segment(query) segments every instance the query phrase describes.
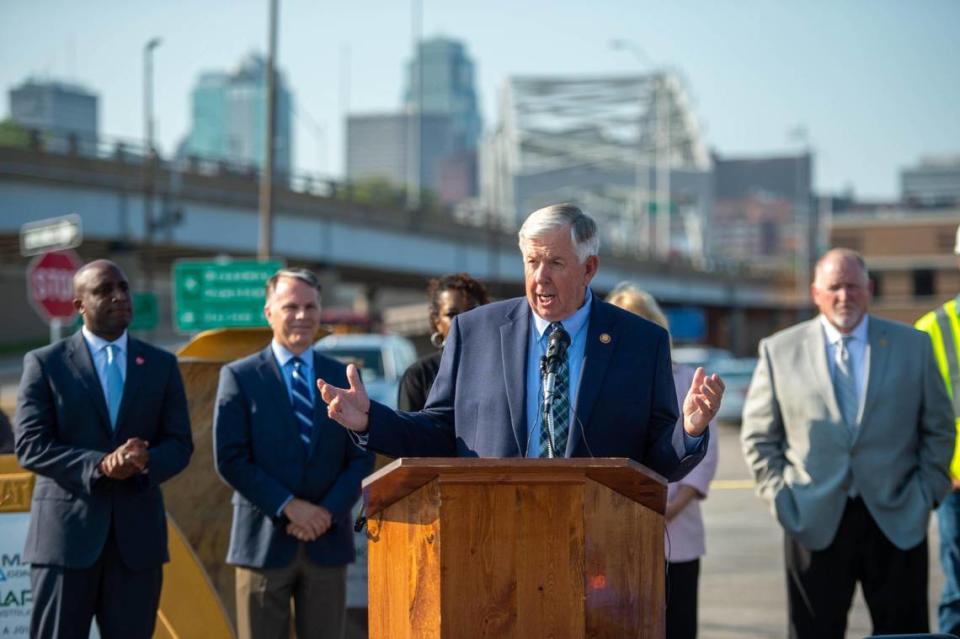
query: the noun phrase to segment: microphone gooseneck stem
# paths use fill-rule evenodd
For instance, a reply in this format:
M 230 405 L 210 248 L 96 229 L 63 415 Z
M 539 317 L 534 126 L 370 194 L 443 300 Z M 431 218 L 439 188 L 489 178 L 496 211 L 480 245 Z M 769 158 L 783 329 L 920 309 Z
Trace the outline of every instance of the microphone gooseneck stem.
M 548 458 L 553 458 L 556 456 L 554 435 L 555 428 L 553 416 L 553 410 L 554 392 L 556 380 L 556 373 L 552 370 L 548 369 L 544 383 L 543 415 L 547 428 L 547 440 Z

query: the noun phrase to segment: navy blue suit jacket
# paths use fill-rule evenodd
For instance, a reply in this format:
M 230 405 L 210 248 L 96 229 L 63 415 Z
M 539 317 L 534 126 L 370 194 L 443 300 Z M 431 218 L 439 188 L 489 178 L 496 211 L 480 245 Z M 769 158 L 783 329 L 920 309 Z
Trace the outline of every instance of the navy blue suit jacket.
M 61 566 L 76 569 L 89 568 L 99 558 L 112 526 L 123 562 L 134 571 L 157 567 L 168 560 L 165 514 L 160 484 L 186 468 L 193 449 L 186 398 L 175 356 L 129 336 L 125 384 L 115 433 L 110 424 L 106 401 L 89 350 L 80 331 L 66 339 L 26 354 L 19 388 L 15 424 L 15 448 L 20 465 L 38 475 L 33 493 L 25 559 L 32 564 Z M 104 478 L 96 468 L 105 455 L 133 436 L 149 441 L 148 472 L 121 481 Z
M 271 347 L 225 366 L 221 372 L 214 418 L 215 459 L 219 475 L 236 490 L 232 499 L 234 512 L 227 563 L 258 568 L 275 568 L 288 565 L 294 558 L 299 541 L 286 533 L 286 519 L 276 513 L 289 495 L 323 506 L 333 515 L 334 525 L 327 533 L 307 545 L 308 555 L 314 562 L 325 565 L 342 565 L 354 560 L 354 550 L 350 512 L 360 493 L 361 480 L 373 469 L 374 456 L 353 445 L 344 429 L 327 417 L 325 404 L 317 398 L 310 446 L 303 446 L 286 385 Z M 313 352 L 316 375 L 339 386 L 348 386 L 344 364 Z
M 444 348 L 440 369 L 424 410 L 416 413 L 396 412 L 372 401 L 369 425 L 369 447 L 391 456 L 446 456 L 525 457 L 527 438 L 525 388 L 528 339 L 532 315 L 525 297 L 482 306 L 455 318 Z M 590 312 L 585 358 L 574 423 L 569 434 L 565 457 L 630 457 L 675 482 L 699 462 L 706 450 L 706 435 L 695 453 L 679 458 L 671 442 L 679 415 L 672 376 L 667 332 L 655 324 L 594 298 Z

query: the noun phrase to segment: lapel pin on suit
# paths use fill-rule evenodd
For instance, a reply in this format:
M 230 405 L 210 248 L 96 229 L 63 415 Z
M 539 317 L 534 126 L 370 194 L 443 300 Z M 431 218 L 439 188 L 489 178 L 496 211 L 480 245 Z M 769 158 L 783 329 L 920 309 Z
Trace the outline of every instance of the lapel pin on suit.
M 885 338 L 881 338 L 879 341 L 879 346 L 882 347 L 887 347 L 888 345 L 888 340 Z
M 135 360 L 136 365 L 140 366 L 144 364 L 145 360 L 142 356 L 138 356 Z
M 609 344 L 612 340 L 611 336 L 607 333 L 601 333 L 599 336 L 599 341 L 604 344 Z

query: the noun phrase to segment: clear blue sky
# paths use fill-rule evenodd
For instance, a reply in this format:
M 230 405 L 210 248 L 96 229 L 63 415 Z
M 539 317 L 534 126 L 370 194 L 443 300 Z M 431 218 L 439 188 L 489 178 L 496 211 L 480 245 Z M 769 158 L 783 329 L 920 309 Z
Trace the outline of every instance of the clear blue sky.
M 684 72 L 709 146 L 724 154 L 763 154 L 797 150 L 787 131 L 802 123 L 817 154 L 816 187 L 832 191 L 852 184 L 859 197 L 895 197 L 899 190 L 898 171 L 925 154 L 960 154 L 960 2 L 953 0 L 723 0 L 591 0 L 423 0 L 423 34 L 461 38 L 476 63 L 485 124 L 495 123 L 498 88 L 510 74 L 631 72 L 645 68 L 633 55 L 609 48 L 611 38 L 628 38 L 638 43 L 657 63 L 675 66 Z M 168 153 L 189 129 L 189 94 L 199 71 L 233 68 L 249 50 L 265 50 L 267 0 L 1 0 L 0 5 L 0 90 L 5 92 L 31 74 L 78 81 L 100 94 L 100 129 L 107 135 L 138 137 L 142 132 L 141 76 L 143 43 L 155 35 L 164 39 L 156 54 L 156 110 L 161 148 Z M 304 116 L 296 120 L 295 163 L 298 169 L 340 174 L 343 166 L 342 124 L 345 93 L 350 111 L 389 111 L 400 106 L 404 65 L 412 50 L 411 1 L 390 0 L 281 0 L 279 65 L 289 78 L 298 108 L 325 130 L 322 137 Z

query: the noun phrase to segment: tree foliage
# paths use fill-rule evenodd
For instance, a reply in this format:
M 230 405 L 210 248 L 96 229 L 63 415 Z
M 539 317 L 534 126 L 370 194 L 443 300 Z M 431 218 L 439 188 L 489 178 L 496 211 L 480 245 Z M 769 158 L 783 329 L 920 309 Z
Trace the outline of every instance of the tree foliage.
M 9 119 L 0 121 L 0 146 L 28 147 L 30 144 L 30 135 L 28 130 Z

